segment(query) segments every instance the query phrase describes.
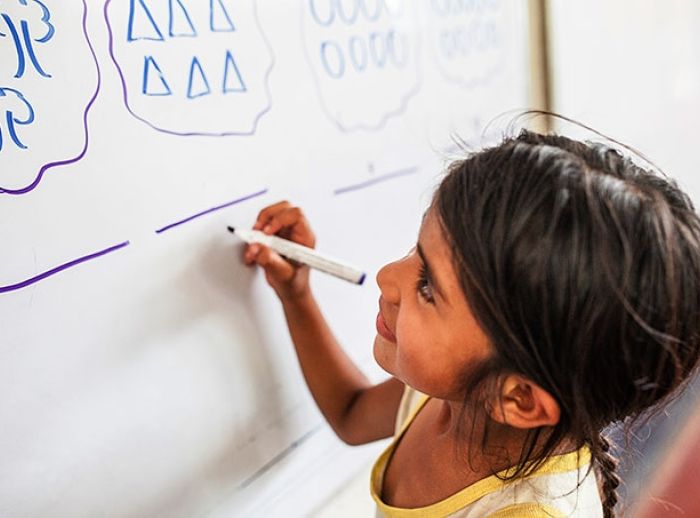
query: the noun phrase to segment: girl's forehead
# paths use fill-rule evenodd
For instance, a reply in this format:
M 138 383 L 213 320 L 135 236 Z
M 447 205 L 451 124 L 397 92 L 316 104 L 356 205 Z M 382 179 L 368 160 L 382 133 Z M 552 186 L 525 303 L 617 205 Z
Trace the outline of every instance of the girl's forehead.
M 436 211 L 429 209 L 424 215 L 418 238 L 418 243 L 421 247 L 428 262 L 430 262 L 438 276 L 447 277 L 450 282 L 455 275 L 452 259 L 451 251 L 438 216 Z
M 436 209 L 432 206 L 426 210 L 423 215 L 419 232 L 419 241 L 422 239 L 428 239 L 433 242 L 433 246 L 437 246 L 437 242 L 442 242 L 446 247 L 446 240 L 444 234 L 444 230 L 440 222 Z

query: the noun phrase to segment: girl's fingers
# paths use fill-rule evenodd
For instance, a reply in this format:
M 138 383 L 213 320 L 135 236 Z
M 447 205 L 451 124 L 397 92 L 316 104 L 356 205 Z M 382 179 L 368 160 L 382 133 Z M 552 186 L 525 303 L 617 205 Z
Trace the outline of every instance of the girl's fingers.
M 255 258 L 259 251 L 259 244 L 253 244 L 245 246 L 244 256 L 244 260 L 245 264 L 249 266 L 255 263 Z
M 263 228 L 263 232 L 270 234 L 274 234 L 285 228 L 294 226 L 305 223 L 305 219 L 301 210 L 297 207 L 291 207 L 291 206 L 280 211 L 271 217 Z
M 287 200 L 276 203 L 262 209 L 258 215 L 256 222 L 253 227 L 253 229 L 258 230 L 262 230 L 263 228 L 275 214 L 286 209 L 287 208 L 292 206 Z
M 262 245 L 257 245 L 260 247 L 254 257 L 254 262 L 263 267 L 267 275 L 277 282 L 288 282 L 293 278 L 296 270 L 294 266 L 285 260 L 277 253 Z
M 263 231 L 267 234 L 280 234 L 304 245 L 313 247 L 315 243 L 315 237 L 301 209 L 292 205 L 288 201 L 283 201 L 265 208 L 261 211 L 255 224 L 254 229 Z

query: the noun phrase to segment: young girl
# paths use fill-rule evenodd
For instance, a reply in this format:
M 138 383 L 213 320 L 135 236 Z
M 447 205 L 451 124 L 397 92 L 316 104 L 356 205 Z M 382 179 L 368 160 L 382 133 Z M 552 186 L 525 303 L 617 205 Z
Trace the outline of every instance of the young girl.
M 641 168 L 609 147 L 525 131 L 451 165 L 424 217 L 415 247 L 407 256 L 382 268 L 376 277 L 381 291 L 373 356 L 391 378 L 373 386 L 344 353 L 325 322 L 309 287 L 307 268 L 290 263 L 261 245 L 246 248 L 245 263 L 260 265 L 280 299 L 305 379 L 320 409 L 339 437 L 351 445 L 396 436 L 374 466 L 370 488 L 380 516 L 529 517 L 613 517 L 618 482 L 608 440 L 600 431 L 613 422 L 636 417 L 674 396 L 697 368 L 700 345 L 700 222 L 688 197 L 671 181 Z M 261 210 L 255 228 L 313 247 L 316 240 L 301 210 L 284 201 Z

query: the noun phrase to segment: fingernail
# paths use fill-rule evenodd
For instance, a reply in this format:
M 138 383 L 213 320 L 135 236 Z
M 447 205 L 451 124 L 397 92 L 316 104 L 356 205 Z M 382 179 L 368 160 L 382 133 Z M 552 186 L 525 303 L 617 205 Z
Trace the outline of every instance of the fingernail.
M 272 231 L 272 229 L 271 225 L 266 225 L 263 230 L 263 232 L 268 233 Z

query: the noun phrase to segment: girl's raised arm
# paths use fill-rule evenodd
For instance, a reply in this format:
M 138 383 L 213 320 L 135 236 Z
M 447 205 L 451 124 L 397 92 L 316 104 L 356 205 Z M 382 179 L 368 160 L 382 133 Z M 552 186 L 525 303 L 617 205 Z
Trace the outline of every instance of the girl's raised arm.
M 310 289 L 308 267 L 291 263 L 260 243 L 246 246 L 244 258 L 247 265 L 257 264 L 264 269 L 267 281 L 277 294 L 282 303 L 286 319 L 305 380 L 320 410 L 339 438 L 349 444 L 361 444 L 391 436 L 394 431 L 394 422 L 404 387 L 403 383 L 393 378 L 377 385 L 372 384 L 341 348 L 324 318 Z M 315 237 L 301 209 L 283 201 L 267 207 L 261 211 L 253 228 L 285 238 L 310 247 L 315 246 Z

